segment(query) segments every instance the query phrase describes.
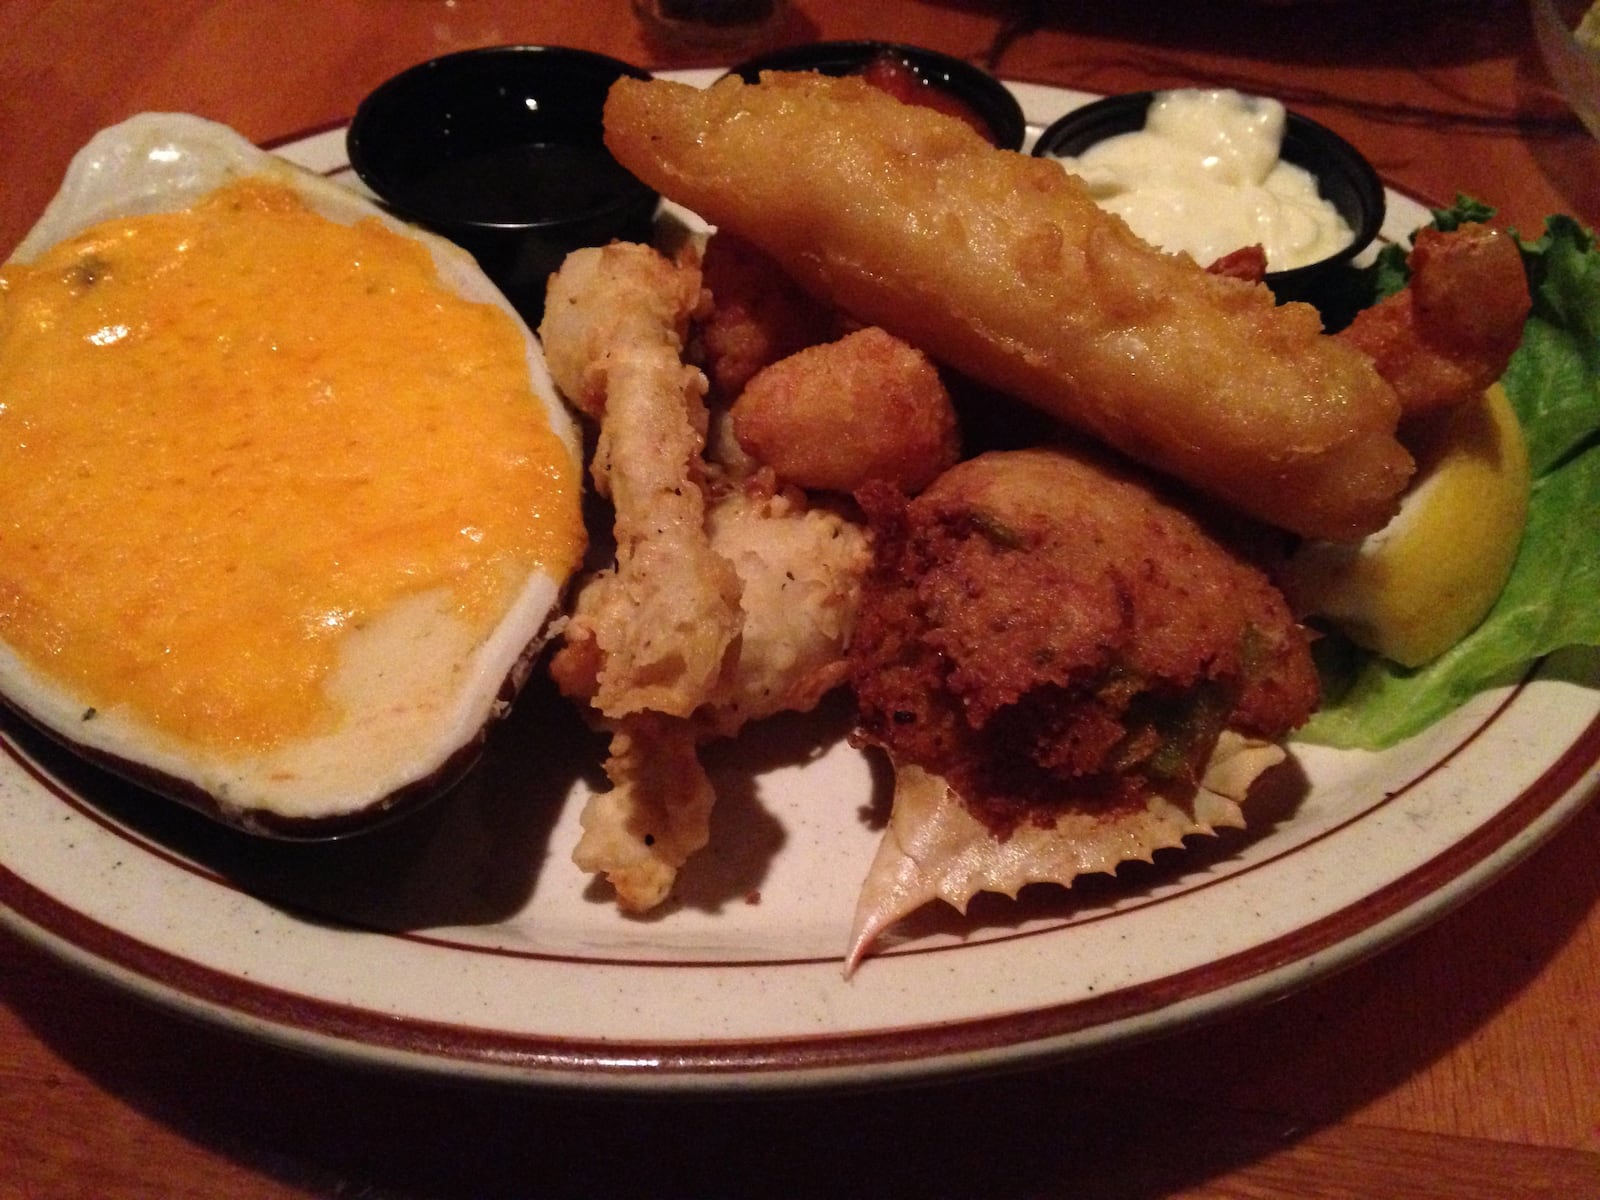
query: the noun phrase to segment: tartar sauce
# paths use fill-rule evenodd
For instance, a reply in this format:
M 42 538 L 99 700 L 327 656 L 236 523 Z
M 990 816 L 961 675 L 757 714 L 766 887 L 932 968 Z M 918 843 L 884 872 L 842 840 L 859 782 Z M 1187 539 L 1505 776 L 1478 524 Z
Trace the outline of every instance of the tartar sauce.
M 1184 89 L 1158 93 L 1152 100 L 1143 130 L 1106 138 L 1076 157 L 1061 157 L 1059 162 L 1084 181 L 1100 206 L 1121 216 L 1138 236 L 1170 252 L 1186 252 L 1203 266 L 1247 245 L 1262 245 L 1270 271 L 1281 271 L 1315 262 L 1348 245 L 1355 235 L 1331 203 L 1320 196 L 1312 174 L 1279 158 L 1286 119 L 1284 105 L 1270 98 L 1247 96 L 1228 89 Z

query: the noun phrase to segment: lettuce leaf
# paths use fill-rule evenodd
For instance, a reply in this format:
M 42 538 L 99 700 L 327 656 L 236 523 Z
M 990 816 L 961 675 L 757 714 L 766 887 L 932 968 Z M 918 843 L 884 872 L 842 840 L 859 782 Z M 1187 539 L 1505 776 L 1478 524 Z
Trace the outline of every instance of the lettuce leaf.
M 1533 478 L 1528 523 L 1513 571 L 1499 600 L 1476 630 L 1438 659 L 1415 670 L 1405 669 L 1330 634 L 1317 648 L 1324 684 L 1324 706 L 1295 738 L 1337 747 L 1385 748 L 1421 731 L 1482 690 L 1520 677 L 1538 658 L 1569 645 L 1600 645 L 1600 257 L 1592 233 L 1567 216 L 1550 217 L 1540 239 L 1519 240 L 1534 302 L 1521 344 L 1502 381 L 1523 426 Z M 1380 259 L 1373 272 L 1374 296 L 1384 294 L 1403 282 L 1403 251 Z M 1444 229 L 1493 214 L 1475 201 L 1459 197 L 1455 207 L 1434 213 L 1435 224 Z

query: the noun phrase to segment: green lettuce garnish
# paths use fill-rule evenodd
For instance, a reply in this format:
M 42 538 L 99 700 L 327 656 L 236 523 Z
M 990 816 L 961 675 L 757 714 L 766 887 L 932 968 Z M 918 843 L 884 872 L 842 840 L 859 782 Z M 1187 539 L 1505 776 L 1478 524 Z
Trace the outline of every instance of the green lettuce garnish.
M 1516 680 L 1541 657 L 1568 646 L 1600 645 L 1600 257 L 1593 234 L 1568 216 L 1550 217 L 1540 238 L 1519 241 L 1534 302 L 1521 344 L 1501 381 L 1525 431 L 1532 477 L 1528 523 L 1511 576 L 1497 603 L 1476 630 L 1439 658 L 1413 671 L 1329 635 L 1317 647 L 1324 685 L 1324 706 L 1295 738 L 1336 747 L 1382 749 L 1421 731 L 1484 689 Z M 1404 249 L 1390 246 L 1370 271 L 1374 299 L 1405 284 Z M 1494 210 L 1460 196 L 1454 207 L 1434 212 L 1434 225 L 1447 231 L 1467 220 L 1485 220 Z

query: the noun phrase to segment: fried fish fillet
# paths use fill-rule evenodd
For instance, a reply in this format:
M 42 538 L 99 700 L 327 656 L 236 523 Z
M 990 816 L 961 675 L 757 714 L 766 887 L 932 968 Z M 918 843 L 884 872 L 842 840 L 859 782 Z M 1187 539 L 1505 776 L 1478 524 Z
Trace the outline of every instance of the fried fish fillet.
M 962 372 L 1031 403 L 1137 459 L 1266 521 L 1308 536 L 1347 540 L 1380 528 L 1392 514 L 1414 466 L 1396 437 L 1399 402 L 1366 355 L 1323 334 L 1317 312 L 1305 304 L 1277 306 L 1265 287 L 1205 272 L 1188 257 L 1160 254 L 1099 208 L 1079 182 L 1051 162 L 996 150 L 959 121 L 896 101 L 859 80 L 773 72 L 755 86 L 730 77 L 705 90 L 665 81 L 618 80 L 604 111 L 607 146 L 625 167 L 708 221 L 757 245 L 811 293 L 926 350 Z

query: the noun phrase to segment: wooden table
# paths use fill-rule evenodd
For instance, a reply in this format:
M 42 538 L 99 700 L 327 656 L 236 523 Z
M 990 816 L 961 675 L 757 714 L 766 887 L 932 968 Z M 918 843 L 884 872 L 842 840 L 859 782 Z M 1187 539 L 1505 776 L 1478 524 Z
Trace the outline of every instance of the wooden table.
M 587 1102 L 381 1076 L 276 1050 L 136 1004 L 7 934 L 0 934 L 0 1197 L 813 1195 L 820 1196 L 1600 1196 L 1600 808 L 1591 806 L 1501 883 L 1396 949 L 1268 1007 L 1163 1041 L 1044 1071 L 905 1092 L 751 1104 Z M 1362 145 L 1394 185 L 1433 201 L 1462 190 L 1495 204 L 1526 233 L 1556 210 L 1600 222 L 1600 151 L 1546 82 L 1520 3 L 1233 3 L 1216 0 L 1110 5 L 917 0 L 795 0 L 794 40 L 871 36 L 923 44 L 986 64 L 1006 77 L 1104 92 L 1209 81 L 1277 94 Z M 406 65 L 447 51 L 501 42 L 565 42 L 657 67 L 711 65 L 717 52 L 673 52 L 645 43 L 623 0 L 321 0 L 317 3 L 179 0 L 147 6 L 96 0 L 11 0 L 0 66 L 0 248 L 14 246 L 53 191 L 72 152 L 97 129 L 142 109 L 185 109 L 225 121 L 261 142 L 344 120 L 367 90 Z

